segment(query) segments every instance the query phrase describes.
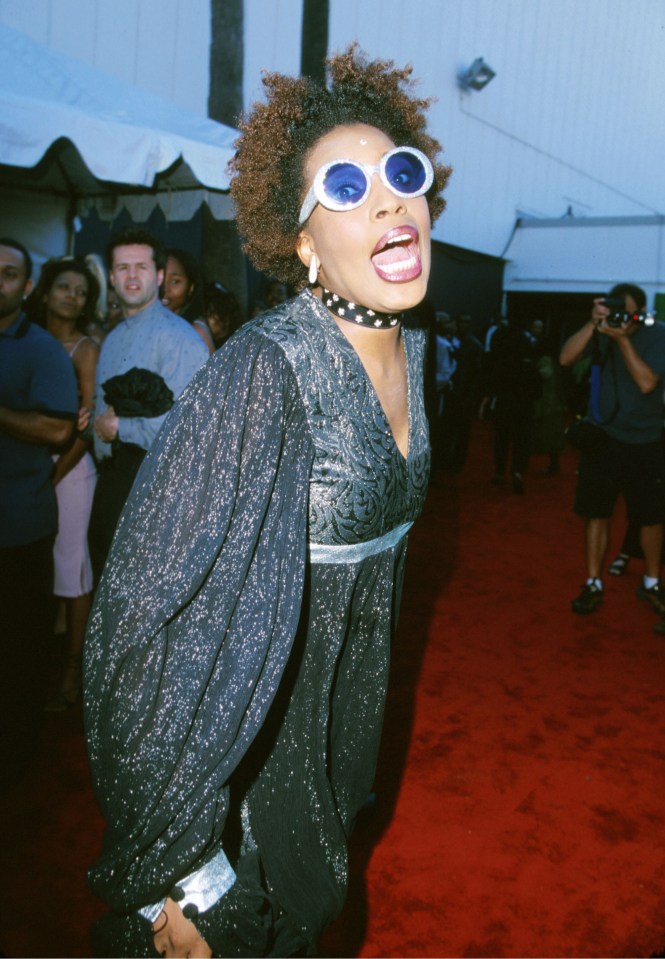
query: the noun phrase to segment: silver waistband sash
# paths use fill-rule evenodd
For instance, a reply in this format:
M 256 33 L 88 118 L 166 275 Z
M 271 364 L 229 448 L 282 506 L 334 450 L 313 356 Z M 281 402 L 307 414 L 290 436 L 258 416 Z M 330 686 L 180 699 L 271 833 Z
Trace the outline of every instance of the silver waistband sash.
M 385 534 L 368 541 L 349 545 L 329 545 L 310 543 L 308 547 L 308 555 L 310 562 L 321 564 L 353 564 L 380 553 L 387 549 L 396 546 L 411 528 L 414 522 L 407 522 L 402 524 Z

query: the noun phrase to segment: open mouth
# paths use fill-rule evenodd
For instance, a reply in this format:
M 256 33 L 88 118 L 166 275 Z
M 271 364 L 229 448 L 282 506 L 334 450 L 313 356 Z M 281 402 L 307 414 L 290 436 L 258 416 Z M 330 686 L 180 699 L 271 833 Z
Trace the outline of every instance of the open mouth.
M 371 259 L 375 270 L 380 277 L 391 282 L 404 282 L 419 276 L 422 271 L 422 266 L 418 241 L 418 233 L 416 229 L 410 226 L 401 226 L 392 229 L 382 236 L 374 248 Z

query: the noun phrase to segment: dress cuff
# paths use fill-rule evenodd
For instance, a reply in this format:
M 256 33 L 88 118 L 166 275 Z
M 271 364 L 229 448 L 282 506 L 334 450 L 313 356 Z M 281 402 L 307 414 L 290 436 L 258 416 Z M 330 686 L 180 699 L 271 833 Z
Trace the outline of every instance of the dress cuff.
M 236 875 L 221 847 L 213 858 L 178 882 L 169 893 L 170 897 L 179 904 L 186 918 L 190 919 L 214 905 L 231 887 L 236 882 Z M 138 910 L 141 915 L 152 923 L 158 918 L 166 902 L 165 898 L 158 903 L 148 905 Z
M 148 905 L 138 910 L 139 914 L 149 921 L 151 924 L 155 922 L 158 917 L 161 913 L 167 900 L 166 897 L 157 903 Z

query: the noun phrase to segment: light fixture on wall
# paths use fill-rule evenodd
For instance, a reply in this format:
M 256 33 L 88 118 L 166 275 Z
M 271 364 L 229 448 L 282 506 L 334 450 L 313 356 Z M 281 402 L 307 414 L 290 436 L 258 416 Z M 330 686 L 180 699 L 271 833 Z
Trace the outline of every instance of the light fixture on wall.
M 483 89 L 496 75 L 494 70 L 481 57 L 475 59 L 471 65 L 466 69 L 460 72 L 458 76 L 458 82 L 463 89 L 473 89 L 478 91 Z

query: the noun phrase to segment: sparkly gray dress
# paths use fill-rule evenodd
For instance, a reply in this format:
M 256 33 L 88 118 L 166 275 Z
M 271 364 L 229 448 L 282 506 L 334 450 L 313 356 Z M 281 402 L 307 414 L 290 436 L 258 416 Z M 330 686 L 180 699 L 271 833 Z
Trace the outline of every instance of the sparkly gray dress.
M 240 329 L 196 376 L 172 412 L 142 467 L 118 529 L 91 615 L 85 650 L 85 719 L 93 781 L 108 826 L 102 855 L 88 874 L 92 889 L 118 914 L 127 914 L 159 899 L 226 840 L 232 818 L 243 838 L 233 864 L 249 849 L 260 856 L 262 881 L 282 913 L 310 946 L 341 909 L 346 891 L 348 832 L 372 787 L 388 677 L 390 647 L 400 600 L 408 526 L 421 511 L 428 483 L 429 446 L 423 402 L 423 332 L 402 328 L 408 375 L 409 442 L 406 460 L 398 450 L 377 396 L 356 353 L 320 301 L 307 291 Z

